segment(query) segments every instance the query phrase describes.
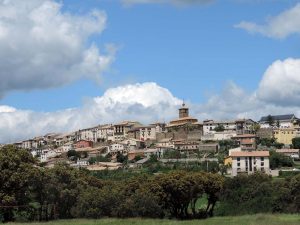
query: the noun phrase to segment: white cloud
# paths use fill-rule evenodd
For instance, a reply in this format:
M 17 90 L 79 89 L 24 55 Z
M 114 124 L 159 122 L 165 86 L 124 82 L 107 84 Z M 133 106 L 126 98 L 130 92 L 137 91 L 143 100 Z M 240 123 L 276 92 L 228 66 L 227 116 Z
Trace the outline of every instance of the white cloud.
M 0 106 L 0 142 L 11 142 L 28 138 L 44 134 L 48 132 L 61 132 L 74 131 L 78 129 L 101 124 L 118 122 L 124 120 L 137 120 L 145 124 L 157 121 L 168 121 L 178 117 L 177 110 L 181 103 L 181 100 L 173 95 L 168 89 L 161 87 L 155 83 L 137 83 L 108 89 L 102 96 L 87 99 L 80 108 L 67 109 L 55 112 L 36 112 L 28 110 L 19 110 L 9 106 Z M 224 119 L 251 118 L 257 120 L 262 116 L 270 114 L 279 114 L 294 113 L 299 116 L 300 114 L 300 92 L 298 87 L 300 86 L 300 59 L 287 59 L 283 61 L 275 61 L 265 72 L 257 89 L 251 93 L 247 93 L 244 89 L 238 86 L 232 82 L 228 82 L 220 93 L 210 96 L 207 101 L 201 104 L 193 103 L 189 102 L 188 105 L 191 109 L 191 115 L 201 120 L 208 119 Z
M 247 31 L 251 33 L 259 33 L 265 36 L 273 38 L 277 38 L 281 39 L 293 34 L 299 34 L 300 32 L 300 3 L 298 3 L 292 8 L 285 11 L 274 17 L 271 17 L 267 19 L 265 24 L 264 25 L 260 25 L 252 22 L 243 21 L 236 25 L 234 26 L 237 28 L 245 29 Z
M 103 96 L 90 99 L 83 103 L 83 107 L 53 112 L 46 113 L 27 110 L 17 110 L 8 106 L 0 106 L 0 142 L 11 142 L 28 138 L 44 134 L 48 132 L 58 132 L 73 131 L 77 129 L 92 126 L 99 124 L 118 122 L 124 120 L 137 120 L 146 123 L 168 120 L 177 117 L 177 109 L 181 101 L 175 97 L 166 89 L 161 87 L 154 83 L 142 83 L 144 84 L 127 85 L 109 89 L 105 92 Z
M 95 44 L 89 45 L 89 38 L 93 35 L 100 35 L 105 28 L 106 22 L 106 16 L 104 12 L 95 10 L 86 15 L 74 15 L 67 12 L 63 12 L 61 4 L 53 0 L 0 0 L 0 96 L 12 90 L 26 90 L 50 88 L 64 85 L 80 78 L 87 78 L 96 80 L 100 79 L 103 72 L 108 69 L 114 58 L 114 48 L 111 46 L 104 50 L 104 55 Z
M 212 0 L 121 0 L 125 5 L 142 4 L 165 4 L 180 5 L 200 4 L 204 4 L 209 3 L 214 1 Z
M 272 103 L 283 106 L 291 106 L 299 104 L 300 100 L 300 59 L 289 58 L 283 61 L 279 60 L 275 61 L 265 72 L 261 81 L 259 85 L 259 88 L 257 92 L 258 97 L 263 100 L 267 102 Z
M 15 108 L 5 105 L 0 105 L 0 113 L 14 112 L 17 110 Z

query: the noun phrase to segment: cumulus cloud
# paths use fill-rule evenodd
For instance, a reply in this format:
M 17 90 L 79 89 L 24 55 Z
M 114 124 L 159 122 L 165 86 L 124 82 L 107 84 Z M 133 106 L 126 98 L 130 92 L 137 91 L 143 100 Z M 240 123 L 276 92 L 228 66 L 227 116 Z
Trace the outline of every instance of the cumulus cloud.
M 87 78 L 99 81 L 101 74 L 108 69 L 114 58 L 114 46 L 109 46 L 102 51 L 94 44 L 89 44 L 91 35 L 100 35 L 105 28 L 106 22 L 106 16 L 104 12 L 95 9 L 86 15 L 75 15 L 62 11 L 62 4 L 52 0 L 0 0 L 0 96 L 12 90 L 26 90 L 50 88 L 64 85 L 80 78 Z
M 265 72 L 259 86 L 257 93 L 258 97 L 264 101 L 284 106 L 291 106 L 299 104 L 300 98 L 300 59 L 289 58 L 283 61 L 279 60 L 275 61 Z
M 168 4 L 180 6 L 181 5 L 201 4 L 206 4 L 214 1 L 212 0 L 121 0 L 125 5 L 142 4 Z
M 113 123 L 125 120 L 136 120 L 146 124 L 157 121 L 166 122 L 178 117 L 178 108 L 182 102 L 179 98 L 175 97 L 169 90 L 160 86 L 155 83 L 138 83 L 108 89 L 103 95 L 86 100 L 81 107 L 52 112 L 38 112 L 27 110 L 21 110 L 8 106 L 0 106 L 0 142 L 6 143 L 25 139 L 44 134 L 48 132 L 67 132 L 100 124 Z M 209 97 L 207 101 L 201 104 L 189 102 L 188 105 L 191 109 L 191 115 L 201 120 L 208 119 L 225 119 L 250 118 L 257 120 L 262 116 L 270 114 L 279 114 L 294 113 L 300 116 L 300 107 L 296 99 L 287 107 L 285 103 L 268 98 L 268 96 L 281 96 L 280 88 L 274 90 L 274 84 L 284 86 L 284 89 L 294 90 L 295 95 L 300 93 L 296 90 L 298 80 L 297 75 L 293 76 L 288 75 L 287 69 L 280 68 L 289 63 L 293 64 L 293 60 L 289 59 L 282 62 L 278 61 L 274 62 L 266 71 L 256 91 L 249 93 L 232 82 L 228 82 L 222 91 Z M 283 99 L 289 100 L 294 98 L 289 92 Z
M 265 24 L 261 25 L 252 22 L 244 21 L 243 21 L 238 24 L 234 26 L 238 28 L 244 29 L 250 33 L 259 33 L 265 36 L 273 38 L 277 38 L 281 39 L 293 34 L 299 34 L 300 32 L 300 3 L 298 3 L 292 8 L 285 11 L 274 17 L 271 17 L 266 20 Z
M 109 89 L 101 96 L 89 99 L 79 108 L 68 109 L 55 112 L 36 112 L 28 110 L 20 110 L 7 106 L 0 106 L 0 142 L 11 142 L 41 135 L 50 132 L 63 132 L 74 131 L 78 129 L 101 124 L 118 122 L 124 120 L 137 120 L 146 123 L 168 120 L 177 117 L 177 109 L 181 102 L 180 100 L 172 95 L 170 91 L 153 83 L 144 83 L 142 84 L 127 85 Z

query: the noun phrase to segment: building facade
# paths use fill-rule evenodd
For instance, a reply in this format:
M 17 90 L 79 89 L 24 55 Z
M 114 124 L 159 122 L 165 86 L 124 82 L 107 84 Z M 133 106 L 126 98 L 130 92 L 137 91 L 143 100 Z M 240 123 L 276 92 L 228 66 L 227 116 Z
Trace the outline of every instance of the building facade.
M 232 152 L 231 151 L 230 156 L 232 160 L 232 176 L 236 176 L 240 173 L 252 174 L 256 172 L 262 172 L 270 175 L 269 151 L 251 151 L 253 152 L 247 151 L 235 151 L 237 152 Z

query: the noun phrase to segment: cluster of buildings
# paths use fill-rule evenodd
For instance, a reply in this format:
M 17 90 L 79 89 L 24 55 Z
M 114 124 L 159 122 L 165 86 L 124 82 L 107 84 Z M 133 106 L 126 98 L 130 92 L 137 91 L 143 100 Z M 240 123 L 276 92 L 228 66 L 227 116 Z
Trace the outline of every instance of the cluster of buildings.
M 67 153 L 72 150 L 79 153 L 83 157 L 79 157 L 75 162 L 70 162 L 73 166 L 86 167 L 91 170 L 112 169 L 120 168 L 121 164 L 116 162 L 116 158 L 118 154 L 127 155 L 128 160 L 141 159 L 135 163 L 140 164 L 146 162 L 153 154 L 159 159 L 164 158 L 165 153 L 170 150 L 179 152 L 189 158 L 192 158 L 200 155 L 205 158 L 209 155 L 215 157 L 220 147 L 218 141 L 227 140 L 232 140 L 240 147 L 230 150 L 228 156 L 225 160 L 226 164 L 230 164 L 232 176 L 241 173 L 252 173 L 256 171 L 261 171 L 269 173 L 269 151 L 262 149 L 258 150 L 257 141 L 258 138 L 274 138 L 279 142 L 284 144 L 285 148 L 282 153 L 299 157 L 299 152 L 290 148 L 293 138 L 300 136 L 300 132 L 299 119 L 294 115 L 269 116 L 263 117 L 257 122 L 251 119 L 241 119 L 224 121 L 206 120 L 201 122 L 189 115 L 189 109 L 184 103 L 179 110 L 179 117 L 167 123 L 157 122 L 145 126 L 139 122 L 135 121 L 125 121 L 115 124 L 110 124 L 100 125 L 64 134 L 51 133 L 41 136 L 15 143 L 13 144 L 20 148 L 27 149 L 42 162 L 50 166 L 59 161 L 66 160 Z M 99 156 L 104 157 L 110 155 L 112 161 L 108 163 L 100 162 L 90 165 L 90 159 Z

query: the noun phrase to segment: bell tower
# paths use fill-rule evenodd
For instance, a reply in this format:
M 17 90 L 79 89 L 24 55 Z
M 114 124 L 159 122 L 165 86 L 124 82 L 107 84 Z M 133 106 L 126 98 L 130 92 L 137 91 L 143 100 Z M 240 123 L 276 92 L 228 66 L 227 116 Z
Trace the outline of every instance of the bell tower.
M 182 118 L 189 117 L 189 108 L 187 107 L 186 106 L 184 102 L 183 102 L 182 106 L 179 110 L 179 118 Z

